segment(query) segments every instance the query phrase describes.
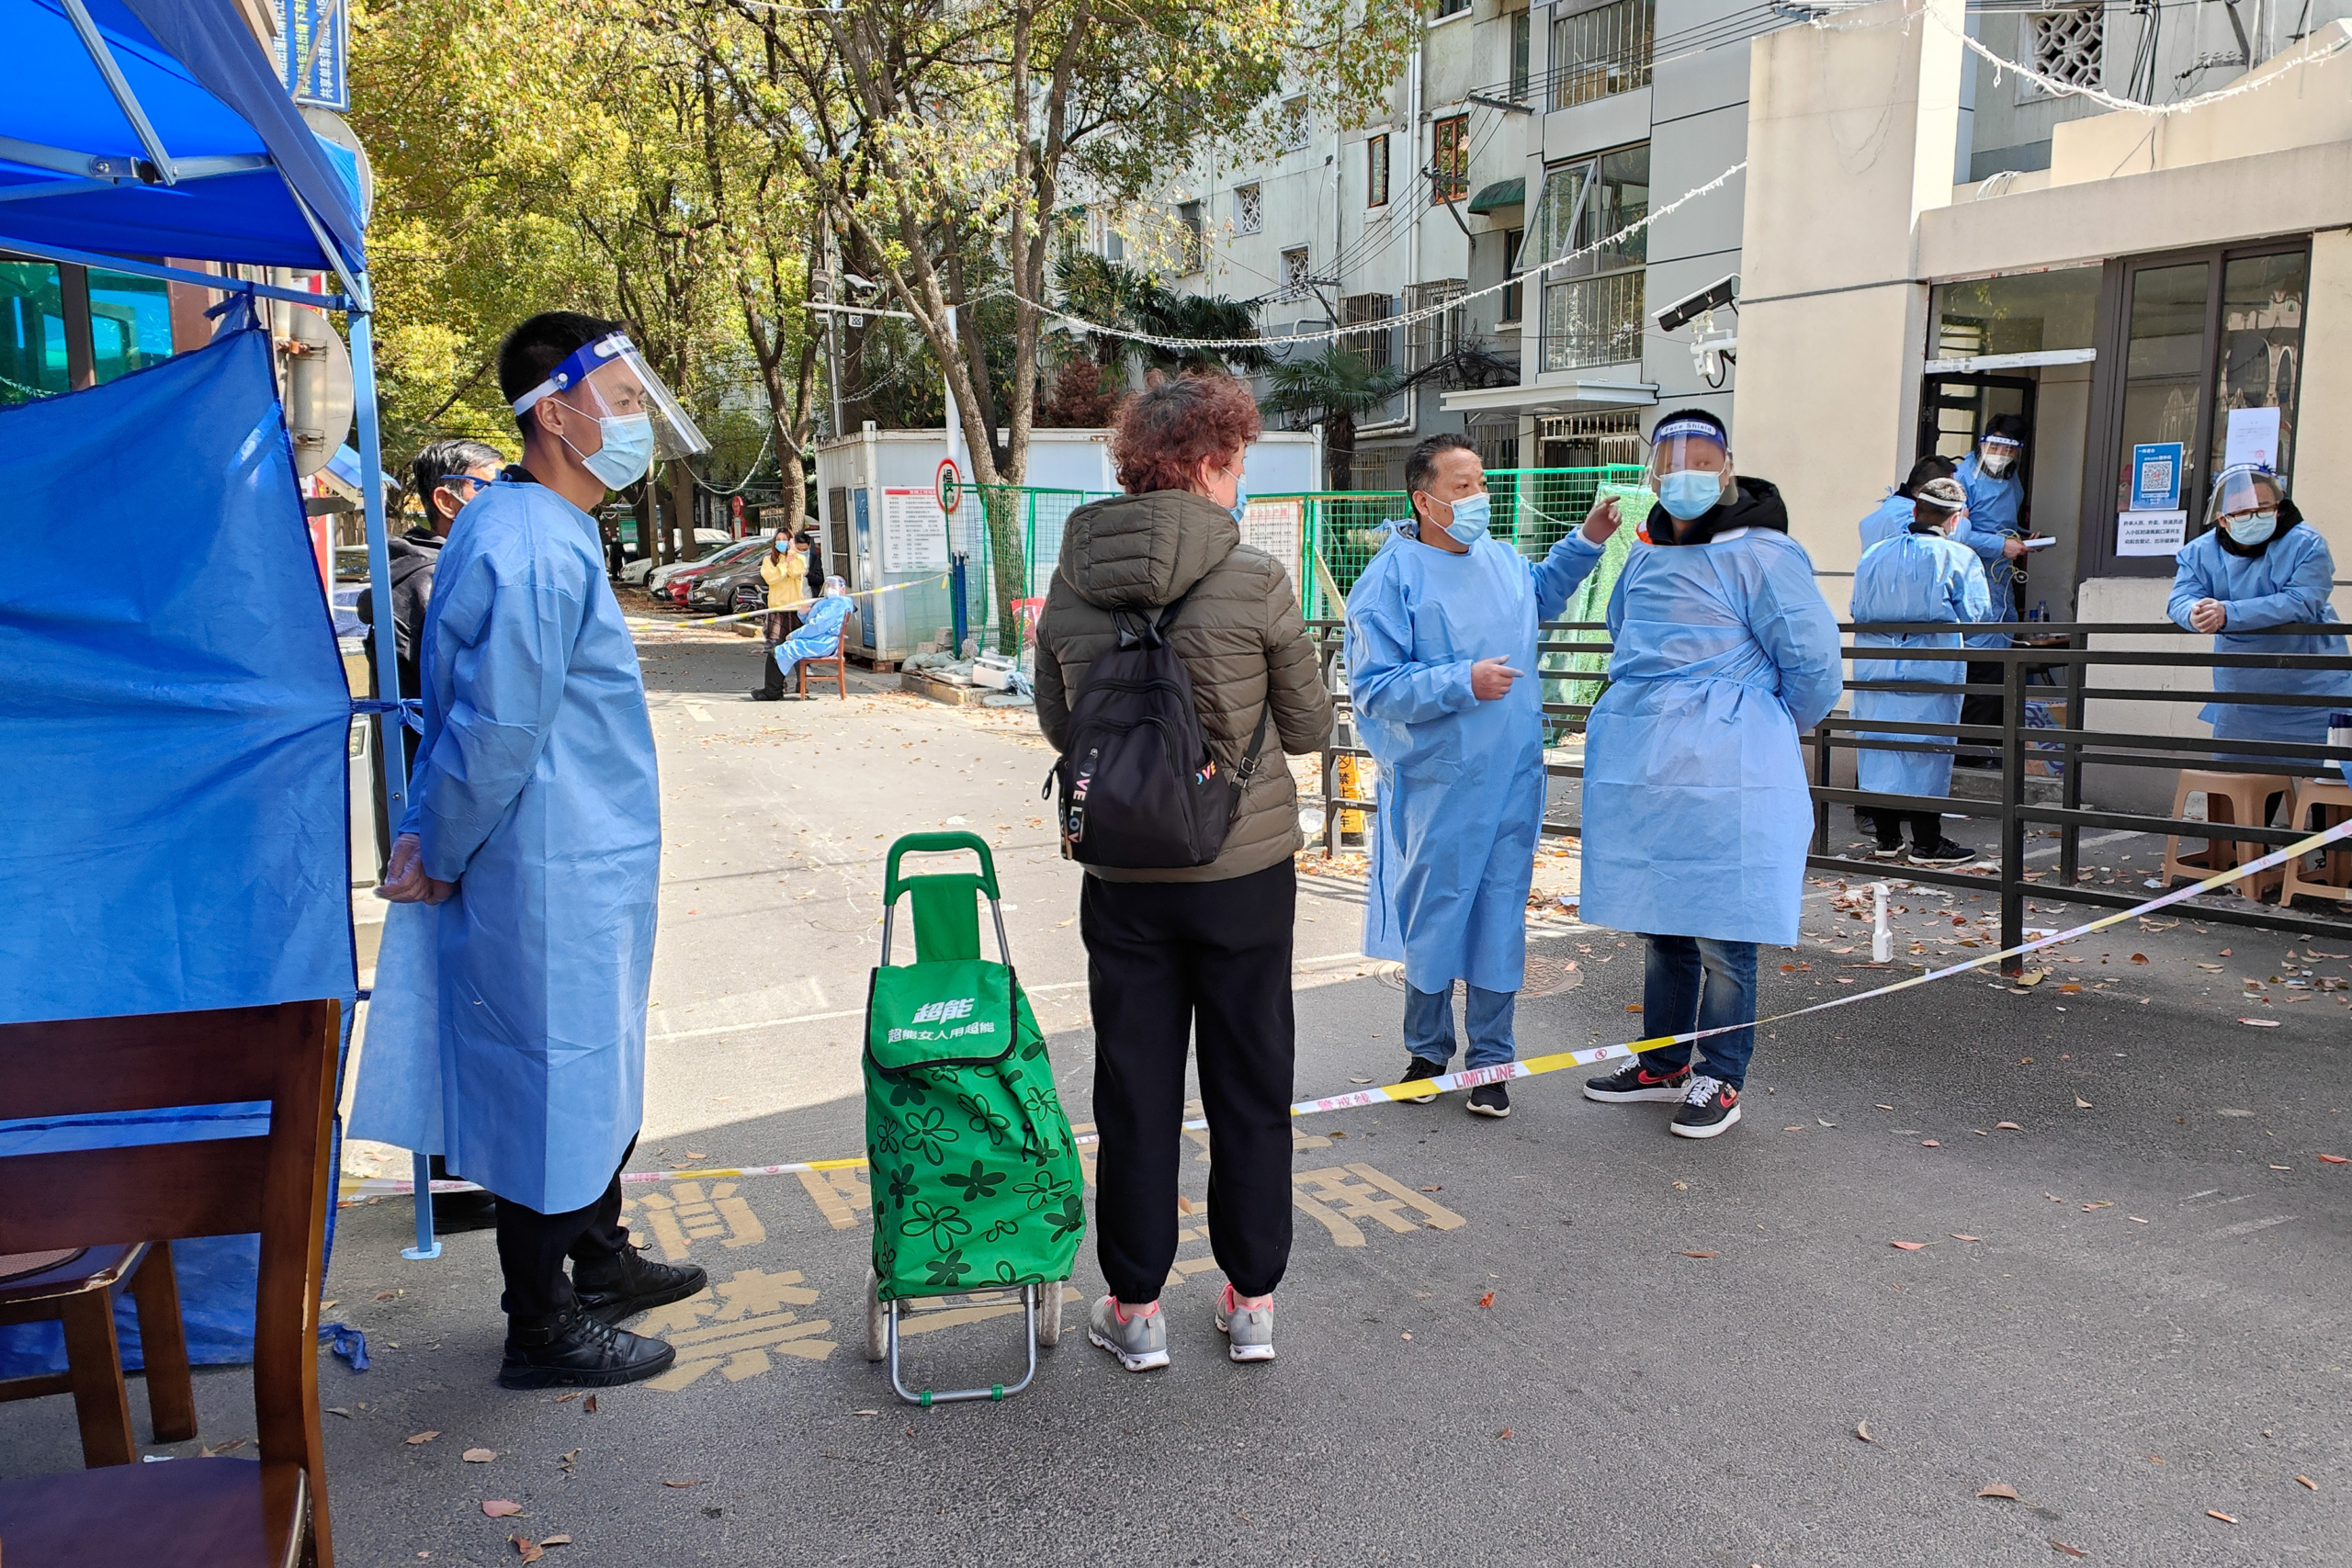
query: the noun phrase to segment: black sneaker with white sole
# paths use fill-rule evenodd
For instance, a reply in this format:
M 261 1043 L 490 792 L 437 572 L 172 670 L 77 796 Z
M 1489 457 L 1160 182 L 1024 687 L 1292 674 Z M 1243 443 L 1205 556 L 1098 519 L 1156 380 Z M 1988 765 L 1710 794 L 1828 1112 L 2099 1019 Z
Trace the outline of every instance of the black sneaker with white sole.
M 1511 1111 L 1506 1086 L 1501 1083 L 1488 1083 L 1472 1089 L 1466 1108 L 1471 1114 L 1496 1119 L 1507 1117 Z
M 1416 1055 L 1408 1055 L 1408 1065 L 1398 1082 L 1408 1083 L 1438 1077 L 1447 1073 L 1447 1064 L 1429 1060 Z M 1431 1103 L 1437 1097 L 1437 1092 L 1432 1090 L 1426 1093 L 1403 1097 L 1405 1102 L 1418 1104 Z
M 1908 858 L 1911 864 L 1931 867 L 1948 867 L 1967 864 L 1981 858 L 1977 852 L 1946 838 L 1932 847 L 1915 847 Z
M 1588 1079 L 1584 1088 L 1585 1098 L 1602 1102 L 1677 1101 L 1682 1099 L 1691 1077 L 1688 1065 L 1673 1067 L 1653 1066 L 1636 1057 L 1613 1073 Z
M 1876 845 L 1869 852 L 1871 859 L 1890 861 L 1901 859 L 1904 854 L 1903 845 L 1899 840 L 1892 844 L 1881 843 Z
M 1740 1091 L 1710 1076 L 1698 1074 L 1692 1077 L 1668 1128 L 1674 1135 L 1690 1138 L 1711 1138 L 1727 1130 L 1740 1120 Z

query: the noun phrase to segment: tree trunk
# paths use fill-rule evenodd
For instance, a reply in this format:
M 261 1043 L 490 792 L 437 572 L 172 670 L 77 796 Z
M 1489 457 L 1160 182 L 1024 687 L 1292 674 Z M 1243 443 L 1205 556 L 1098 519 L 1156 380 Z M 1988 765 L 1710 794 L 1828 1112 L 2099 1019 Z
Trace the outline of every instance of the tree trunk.
M 694 480 L 686 458 L 671 459 L 669 467 L 669 499 L 671 502 L 672 524 L 678 531 L 680 559 L 691 561 L 700 558 L 701 551 L 694 525 Z
M 1353 488 L 1352 460 L 1355 443 L 1355 427 L 1352 416 L 1342 412 L 1330 415 L 1327 421 L 1327 482 L 1332 491 L 1346 491 Z

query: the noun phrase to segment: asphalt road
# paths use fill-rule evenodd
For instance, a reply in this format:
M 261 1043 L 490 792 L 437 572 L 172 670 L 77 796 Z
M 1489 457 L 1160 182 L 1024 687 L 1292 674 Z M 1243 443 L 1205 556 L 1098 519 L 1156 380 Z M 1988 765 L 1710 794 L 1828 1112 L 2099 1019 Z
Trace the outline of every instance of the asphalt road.
M 2042 1564 L 2061 1557 L 2152 1565 L 2352 1562 L 2346 1319 L 2352 1168 L 2317 1156 L 2352 1154 L 2346 993 L 2288 985 L 2344 976 L 2346 964 L 2269 934 L 2197 923 L 2130 926 L 2066 948 L 2030 988 L 1973 975 L 1767 1029 L 1740 1127 L 1704 1145 L 1668 1137 L 1666 1109 L 1585 1102 L 1573 1072 L 1518 1083 L 1508 1122 L 1466 1117 L 1458 1096 L 1300 1123 L 1295 1253 L 1277 1309 L 1277 1363 L 1234 1366 L 1211 1325 L 1204 1142 L 1185 1145 L 1186 1235 L 1169 1292 L 1173 1368 L 1132 1377 L 1071 1331 L 1024 1393 L 1001 1404 L 911 1409 L 863 1357 L 863 1181 L 788 1177 L 631 1190 L 639 1238 L 707 1266 L 718 1292 L 659 1314 L 683 1352 L 671 1377 L 585 1400 L 499 1392 L 496 1265 L 487 1233 L 453 1235 L 437 1263 L 403 1262 L 404 1200 L 345 1210 L 330 1280 L 332 1313 L 368 1331 L 373 1371 L 322 1360 L 334 1535 L 345 1564 L 515 1562 L 510 1535 L 569 1534 L 548 1563 L 1457 1562 L 1658 1564 Z M 1015 962 L 1043 1016 L 1067 1102 L 1082 1118 L 1091 1066 L 1073 869 L 1056 855 L 1037 790 L 1050 759 L 1022 714 L 950 712 L 860 680 L 857 697 L 754 705 L 750 645 L 685 635 L 648 639 L 668 839 L 641 1168 L 754 1164 L 862 1153 L 857 1036 L 888 841 L 959 818 L 996 845 Z M 1396 1073 L 1401 993 L 1356 957 L 1361 885 L 1314 875 L 1301 902 L 1298 1090 L 1324 1094 Z M 1522 1055 L 1640 1034 L 1640 949 L 1613 933 L 1551 919 L 1531 944 L 1551 992 L 1521 1001 Z M 1768 1013 L 1870 987 L 1868 930 L 1814 886 L 1801 949 L 1766 954 Z M 908 1338 L 912 1375 L 938 1387 L 1019 1375 L 1017 1309 L 987 1297 L 952 1303 Z M 68 1401 L 13 1405 L 0 1430 L 0 1475 L 53 1467 L 74 1444 Z M 1904 891 L 1901 948 L 1965 954 L 1986 901 Z M 198 1378 L 206 1442 L 251 1433 L 243 1373 Z M 2144 840 L 2105 847 L 2120 879 L 2146 866 Z M 1090 1245 L 1073 1285 L 1100 1292 Z

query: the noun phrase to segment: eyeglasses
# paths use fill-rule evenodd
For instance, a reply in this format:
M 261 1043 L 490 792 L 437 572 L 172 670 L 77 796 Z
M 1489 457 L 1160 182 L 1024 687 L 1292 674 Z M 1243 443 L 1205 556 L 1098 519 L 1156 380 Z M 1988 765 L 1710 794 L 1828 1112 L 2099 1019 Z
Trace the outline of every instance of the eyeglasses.
M 460 487 L 472 487 L 463 491 L 463 498 L 469 501 L 482 490 L 489 488 L 495 481 L 468 473 L 455 473 L 444 477 L 435 488 L 457 490 Z

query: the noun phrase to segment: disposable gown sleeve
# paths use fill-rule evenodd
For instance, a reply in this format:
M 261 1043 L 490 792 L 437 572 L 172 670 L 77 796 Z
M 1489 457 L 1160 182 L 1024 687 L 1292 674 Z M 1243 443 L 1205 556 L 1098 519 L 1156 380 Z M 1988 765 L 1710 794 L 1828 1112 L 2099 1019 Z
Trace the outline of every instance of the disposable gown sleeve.
M 1980 571 L 1960 568 L 1947 574 L 1947 581 L 1957 620 L 1968 623 L 1996 622 L 2000 617 L 1994 614 L 1990 593 L 1984 574 Z
M 486 554 L 470 562 L 461 583 L 441 585 L 446 597 L 437 624 L 434 655 L 449 659 L 450 699 L 432 750 L 422 761 L 405 830 L 420 833 L 425 874 L 455 882 L 529 782 L 562 700 L 570 653 L 582 627 L 588 589 L 569 557 L 503 558 Z
M 2170 619 L 2184 629 L 2194 630 L 2189 615 L 2193 606 L 2203 598 L 2213 596 L 2199 557 L 2201 552 L 2183 550 L 2177 558 L 2175 581 L 2168 599 L 2167 613 Z
M 2271 593 L 2225 602 L 2225 630 L 2252 629 L 2300 623 L 2313 623 L 2324 619 L 2332 589 L 2333 561 L 2326 544 L 2308 526 L 2294 528 L 2272 547 L 2275 555 L 2282 547 L 2296 552 L 2283 566 L 2280 588 Z
M 1572 529 L 1551 547 L 1543 562 L 1531 564 L 1530 568 L 1537 603 L 1539 622 L 1555 620 L 1561 615 L 1568 600 L 1602 558 L 1605 547 L 1588 541 L 1581 525 Z
M 1811 730 L 1834 709 L 1842 688 L 1842 655 L 1837 619 L 1814 581 L 1811 566 L 1800 548 L 1773 552 L 1748 605 L 1748 627 L 1780 671 L 1780 695 L 1801 732 Z
M 1395 572 L 1368 572 L 1348 601 L 1351 695 L 1355 709 L 1374 720 L 1408 724 L 1421 723 L 1474 707 L 1477 701 L 1472 688 L 1472 661 L 1465 659 L 1435 665 L 1416 661 L 1412 622 Z
M 2006 535 L 1995 528 L 1980 526 L 1973 512 L 1951 536 L 1975 553 L 1984 563 L 1990 566 L 2002 560 Z

